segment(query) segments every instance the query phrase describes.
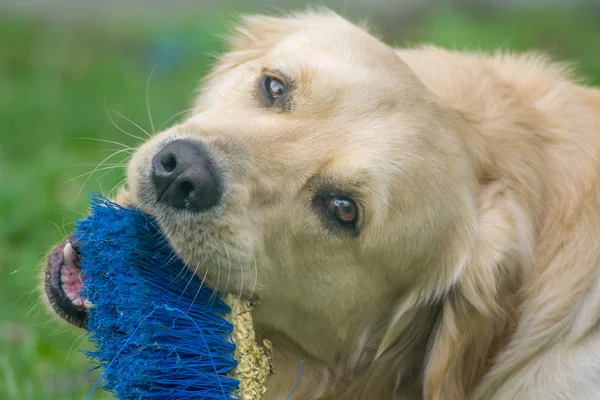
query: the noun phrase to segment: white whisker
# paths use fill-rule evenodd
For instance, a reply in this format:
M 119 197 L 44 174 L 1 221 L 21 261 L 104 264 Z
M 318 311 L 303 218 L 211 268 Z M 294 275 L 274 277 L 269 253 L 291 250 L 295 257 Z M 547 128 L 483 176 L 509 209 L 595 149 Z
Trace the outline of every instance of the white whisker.
M 196 266 L 196 267 L 186 285 L 182 291 L 181 295 L 183 296 L 183 295 L 187 290 L 198 270 L 200 266 L 199 262 Z
M 107 157 L 101 162 L 98 165 L 87 177 L 80 189 L 77 195 L 78 200 L 80 196 L 83 189 L 89 180 L 92 175 L 106 162 L 113 157 L 121 153 L 126 151 L 126 149 L 124 149 L 114 153 Z
M 50 223 L 56 227 L 58 231 L 61 236 L 67 236 L 66 230 L 65 232 L 64 230 L 64 225 L 61 229 L 58 224 L 53 221 L 50 221 Z
M 190 278 L 187 283 L 183 290 L 181 295 L 183 295 L 184 294 L 191 283 L 194 277 L 197 273 L 198 269 L 200 268 L 201 262 L 201 261 L 196 263 L 196 266 L 191 277 Z M 183 266 L 182 271 L 184 271 L 183 267 L 184 268 L 186 268 L 187 263 L 183 263 L 186 264 Z M 180 274 L 176 275 L 179 276 L 179 275 Z
M 128 166 L 128 159 L 125 160 L 125 164 L 114 166 L 103 174 L 98 178 L 98 181 L 100 181 L 109 173 L 113 170 L 118 169 L 122 169 L 126 170 Z
M 153 121 L 150 107 L 149 102 L 149 88 L 151 79 L 153 75 L 153 74 L 160 63 L 159 62 L 152 70 L 149 75 L 148 79 L 146 83 L 146 104 L 148 115 L 150 122 L 152 133 L 155 133 L 155 129 Z
M 104 106 L 105 112 L 110 122 L 120 131 L 126 135 L 141 141 L 145 140 L 135 135 L 129 133 L 123 129 L 114 121 L 109 112 L 109 110 L 106 104 L 106 97 L 104 100 Z
M 151 135 L 151 134 L 139 125 L 132 120 L 121 113 L 113 109 L 108 109 L 112 112 L 118 115 L 130 123 L 135 126 L 148 136 L 149 139 Z M 141 141 L 143 141 L 146 139 L 131 135 L 137 138 Z
M 244 267 L 243 265 L 239 265 L 240 275 L 241 273 L 240 280 L 240 289 L 238 297 L 239 301 L 240 299 L 241 301 L 242 297 L 244 282 Z
M 202 280 L 200 284 L 198 289 L 195 294 L 191 304 L 193 305 L 195 302 L 198 295 L 204 286 L 205 280 L 209 269 L 205 268 L 205 272 Z M 202 265 L 204 257 L 203 258 L 198 264 L 198 266 Z
M 201 289 L 204 285 L 206 281 L 206 278 L 208 274 L 209 269 L 205 267 L 205 272 L 202 279 L 200 286 Z M 203 258 L 200 262 L 200 264 L 203 264 L 206 256 L 203 256 Z
M 252 256 L 254 261 L 254 282 L 252 288 L 252 289 L 248 298 L 248 302 L 252 298 L 256 288 L 258 279 L 258 268 L 256 258 L 254 252 L 252 252 Z
M 81 137 L 76 137 L 73 139 L 81 140 L 85 140 L 102 142 L 107 143 L 116 144 L 128 149 L 133 150 L 133 148 L 123 143 L 115 141 L 97 138 Z
M 125 178 L 121 179 L 107 194 L 108 197 L 110 198 L 121 185 L 126 182 L 127 178 L 126 176 Z
M 87 172 L 74 177 L 67 180 L 62 183 L 63 185 L 78 179 L 82 177 L 87 176 L 96 172 L 100 172 L 102 171 L 109 170 L 109 172 L 112 170 L 119 168 L 124 168 L 127 166 L 106 166 L 104 167 L 95 169 L 92 171 Z
M 223 246 L 225 250 L 227 255 L 228 267 L 228 271 L 226 283 L 224 287 L 225 292 L 226 291 L 228 290 L 231 273 L 231 263 L 230 254 L 228 250 L 226 245 L 221 241 L 220 241 Z
M 67 167 L 71 168 L 80 167 L 94 167 L 98 164 L 93 163 L 95 164 L 76 164 L 68 165 Z M 105 164 L 105 166 L 117 167 L 121 166 L 122 167 L 126 167 L 127 165 L 128 164 L 120 163 L 116 163 L 112 164 Z M 111 151 L 116 151 L 119 149 L 114 149 Z
M 183 114 L 190 112 L 192 109 L 193 108 L 189 108 L 187 109 L 182 111 L 175 114 L 168 119 L 164 122 L 163 122 L 159 128 L 159 130 L 161 130 L 169 123 L 174 119 Z
M 70 347 L 70 348 L 65 357 L 64 362 L 64 364 L 65 366 L 71 353 L 75 345 L 76 344 L 84 338 L 87 337 L 87 333 L 83 332 L 85 333 L 82 333 L 75 339 Z
M 221 264 L 220 257 L 218 256 L 216 257 L 217 263 L 217 281 L 215 285 L 215 289 L 218 289 L 220 284 Z M 214 291 L 211 296 L 209 301 L 213 301 L 216 296 L 216 291 Z
M 103 153 L 107 152 L 112 152 L 120 150 L 118 149 L 110 148 L 112 149 L 103 149 L 98 151 Z M 132 155 L 134 153 L 134 149 L 125 149 L 125 153 Z

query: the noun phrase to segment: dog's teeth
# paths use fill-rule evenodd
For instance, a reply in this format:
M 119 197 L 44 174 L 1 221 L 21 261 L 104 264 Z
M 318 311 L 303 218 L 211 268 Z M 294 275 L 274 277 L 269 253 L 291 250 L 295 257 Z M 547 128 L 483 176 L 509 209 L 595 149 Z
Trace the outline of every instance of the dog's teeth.
M 81 299 L 79 298 L 72 300 L 72 303 L 76 306 L 81 306 L 83 303 Z
M 63 282 L 63 283 L 67 281 L 68 281 L 69 277 L 68 279 L 68 276 L 64 275 L 61 275 L 61 282 Z
M 63 252 L 64 264 L 70 266 L 74 265 L 72 257 L 73 255 L 73 251 L 71 243 L 67 243 L 64 247 Z
M 74 300 L 76 296 L 76 294 L 71 292 L 67 292 L 69 293 L 66 293 L 66 295 L 70 300 Z
M 86 300 L 83 301 L 83 304 L 86 309 L 89 309 L 93 307 L 93 305 L 90 301 L 86 299 Z

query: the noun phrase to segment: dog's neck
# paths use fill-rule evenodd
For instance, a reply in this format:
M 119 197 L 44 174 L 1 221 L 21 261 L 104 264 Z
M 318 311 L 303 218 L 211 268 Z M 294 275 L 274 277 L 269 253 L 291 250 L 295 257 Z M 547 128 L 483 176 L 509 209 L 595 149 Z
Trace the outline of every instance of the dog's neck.
M 332 383 L 327 398 L 335 399 L 364 400 L 374 398 L 396 398 L 396 393 L 401 393 L 408 399 L 420 398 L 422 394 L 423 371 L 429 344 L 434 333 L 434 328 L 439 317 L 441 307 L 440 303 L 430 304 L 417 304 L 405 299 L 382 310 L 380 314 L 367 325 L 359 338 L 340 361 L 336 368 Z
M 440 304 L 422 305 L 411 304 L 406 300 L 397 300 L 375 312 L 363 325 L 360 335 L 350 344 L 326 359 L 318 359 L 312 356 L 288 336 L 276 330 L 256 324 L 258 338 L 268 338 L 273 344 L 273 363 L 275 375 L 269 384 L 270 399 L 279 399 L 286 396 L 295 384 L 296 380 L 300 379 L 296 395 L 300 398 L 363 400 L 375 398 L 392 398 L 393 393 L 401 392 L 408 399 L 420 398 L 422 391 L 422 374 L 430 340 L 440 312 Z M 403 314 L 393 321 L 389 320 L 392 314 Z M 394 338 L 392 342 L 385 343 L 390 336 Z M 302 363 L 304 372 L 299 372 Z

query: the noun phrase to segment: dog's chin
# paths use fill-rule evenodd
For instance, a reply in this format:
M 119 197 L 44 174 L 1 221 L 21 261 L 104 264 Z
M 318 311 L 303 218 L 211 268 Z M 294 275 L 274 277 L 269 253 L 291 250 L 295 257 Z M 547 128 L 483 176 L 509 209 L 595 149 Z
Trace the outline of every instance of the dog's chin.
M 197 270 L 196 275 L 202 281 L 202 285 L 208 287 L 220 297 L 224 297 L 230 295 L 240 300 L 246 300 L 252 303 L 259 301 L 259 294 L 256 290 L 256 287 L 246 287 L 243 285 L 236 284 L 232 282 L 226 283 L 227 277 L 220 276 L 220 277 L 209 276 L 203 272 Z M 194 271 L 193 267 L 190 271 Z
M 206 273 L 198 271 L 196 274 L 201 281 L 203 281 L 203 285 L 208 287 L 214 292 L 221 297 L 229 295 L 240 300 L 246 300 L 252 303 L 260 301 L 260 291 L 256 284 L 254 284 L 254 279 L 249 279 L 242 284 L 241 279 L 237 279 L 230 276 L 228 280 L 227 271 L 221 266 L 221 274 Z M 212 266 L 208 266 L 209 271 L 217 271 L 219 267 L 217 264 Z M 194 272 L 194 267 L 190 269 Z M 246 283 L 252 283 L 249 285 Z

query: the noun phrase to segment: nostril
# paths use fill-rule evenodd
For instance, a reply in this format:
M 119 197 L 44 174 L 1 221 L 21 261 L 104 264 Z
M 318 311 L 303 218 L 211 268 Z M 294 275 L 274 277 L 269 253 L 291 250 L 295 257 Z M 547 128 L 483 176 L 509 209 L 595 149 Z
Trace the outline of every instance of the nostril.
M 179 190 L 181 191 L 181 196 L 182 194 L 185 198 L 189 197 L 190 193 L 194 190 L 194 186 L 193 183 L 188 180 L 185 180 L 181 182 L 179 186 Z
M 176 169 L 177 165 L 177 159 L 176 157 L 173 153 L 169 152 L 162 156 L 160 161 L 163 168 L 165 172 L 170 173 L 174 171 Z

